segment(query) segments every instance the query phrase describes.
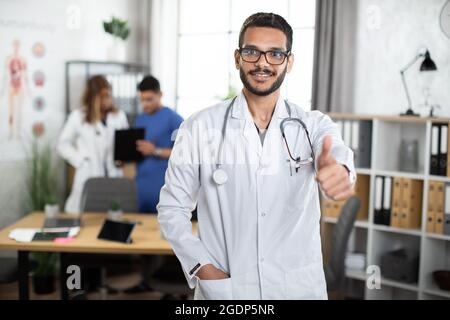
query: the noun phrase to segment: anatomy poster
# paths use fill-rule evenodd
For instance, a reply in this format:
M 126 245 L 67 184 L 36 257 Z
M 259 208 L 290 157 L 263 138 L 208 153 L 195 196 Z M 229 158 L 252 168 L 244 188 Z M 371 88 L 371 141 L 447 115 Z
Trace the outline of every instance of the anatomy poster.
M 20 140 L 22 136 L 22 121 L 25 98 L 30 98 L 31 96 L 27 65 L 27 59 L 22 54 L 20 40 L 14 39 L 11 46 L 11 54 L 6 57 L 3 71 L 2 96 L 6 96 L 6 104 L 5 108 L 7 112 L 6 117 L 1 117 L 7 120 L 3 136 L 7 138 L 7 140 Z
M 0 162 L 22 160 L 28 159 L 33 131 L 43 135 L 43 139 L 55 144 L 66 116 L 65 87 L 65 63 L 70 60 L 86 60 L 103 61 L 107 59 L 109 53 L 110 36 L 104 32 L 102 22 L 114 15 L 123 16 L 131 21 L 136 21 L 134 12 L 138 12 L 138 3 L 119 0 L 96 0 L 93 8 L 93 1 L 71 0 L 40 0 L 38 5 L 34 0 L 0 0 L 1 5 L 0 16 Z M 135 39 L 131 39 L 130 49 L 140 47 Z M 84 77 L 77 85 L 84 88 Z M 73 103 L 80 103 L 78 96 Z M 83 69 L 75 72 L 85 73 Z M 24 6 L 31 8 L 24 11 Z
M 62 48 L 58 47 L 57 40 L 60 36 L 57 22 L 50 23 L 23 12 L 21 16 L 14 17 L 14 9 L 7 15 L 0 11 L 0 150 L 0 161 L 8 161 L 23 160 L 30 157 L 31 143 L 34 134 L 45 135 L 54 122 L 51 117 L 61 112 L 64 95 L 63 77 L 64 72 L 62 59 L 55 59 L 55 55 L 61 55 Z

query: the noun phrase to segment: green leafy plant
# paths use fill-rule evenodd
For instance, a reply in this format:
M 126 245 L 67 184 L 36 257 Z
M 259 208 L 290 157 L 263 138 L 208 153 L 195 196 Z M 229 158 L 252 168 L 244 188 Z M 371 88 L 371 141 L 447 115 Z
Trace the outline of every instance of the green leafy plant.
M 113 18 L 109 21 L 104 21 L 103 23 L 103 27 L 105 32 L 112 35 L 114 37 L 119 38 L 123 40 L 127 39 L 130 33 L 130 29 L 128 26 L 128 21 L 119 19 L 120 18 L 112 17 Z
M 55 269 L 57 261 L 57 255 L 56 253 L 46 252 L 36 252 L 32 254 L 32 258 L 36 263 L 37 267 L 33 270 L 33 275 L 37 277 L 42 277 L 53 276 L 55 273 Z
M 46 204 L 53 205 L 58 204 L 57 198 L 56 195 L 54 195 L 50 194 L 47 198 Z
M 56 181 L 53 173 L 52 158 L 52 152 L 50 144 L 41 148 L 37 139 L 34 139 L 32 146 L 31 167 L 29 188 L 30 200 L 30 206 L 32 211 L 43 211 L 46 204 L 55 204 L 57 199 L 56 194 Z
M 110 202 L 110 210 L 113 211 L 117 211 L 121 210 L 121 206 L 120 205 L 117 201 L 114 200 Z
M 49 144 L 41 146 L 38 137 L 35 137 L 32 144 L 29 181 L 29 193 L 30 201 L 29 206 L 32 211 L 43 211 L 46 204 L 57 204 L 56 187 L 56 183 L 52 158 L 52 149 Z M 38 277 L 44 277 L 54 275 L 57 257 L 55 253 L 38 252 L 32 254 L 32 259 L 38 264 L 33 274 Z

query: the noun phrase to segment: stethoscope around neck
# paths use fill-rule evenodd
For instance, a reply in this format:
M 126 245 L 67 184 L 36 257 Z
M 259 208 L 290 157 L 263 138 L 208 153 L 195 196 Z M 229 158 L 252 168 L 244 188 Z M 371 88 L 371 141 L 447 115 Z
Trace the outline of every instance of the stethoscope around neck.
M 290 159 L 294 162 L 294 166 L 297 172 L 300 167 L 307 165 L 312 164 L 315 171 L 315 156 L 308 130 L 304 122 L 300 118 L 291 118 L 291 110 L 290 106 L 285 99 L 285 105 L 288 117 L 282 120 L 280 124 L 280 128 Z M 299 157 L 294 157 L 289 147 L 286 136 L 285 131 L 285 125 L 291 122 L 298 123 L 304 130 L 306 134 L 307 138 L 311 151 L 311 155 L 306 159 L 302 159 Z M 231 110 L 237 97 L 234 97 L 227 108 L 224 118 L 221 133 L 223 138 L 220 140 L 218 152 L 218 160 L 216 164 L 216 168 L 213 173 L 212 177 L 214 181 L 217 185 L 222 185 L 226 183 L 228 179 L 228 176 L 226 172 L 222 167 L 221 158 L 222 160 L 223 144 L 226 134 L 228 119 Z

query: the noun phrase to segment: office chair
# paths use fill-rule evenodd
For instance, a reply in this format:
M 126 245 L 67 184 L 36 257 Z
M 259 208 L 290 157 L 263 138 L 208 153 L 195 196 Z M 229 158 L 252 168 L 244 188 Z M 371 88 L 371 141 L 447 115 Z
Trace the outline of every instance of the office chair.
M 347 248 L 348 240 L 352 231 L 356 217 L 361 205 L 360 199 L 356 196 L 351 196 L 347 201 L 343 207 L 337 222 L 333 229 L 331 241 L 331 254 L 330 261 L 324 265 L 324 268 L 327 286 L 327 291 L 336 291 L 341 289 L 345 278 L 345 259 Z
M 137 195 L 136 186 L 134 180 L 127 178 L 90 178 L 85 182 L 81 200 L 81 210 L 84 212 L 106 212 L 109 210 L 112 199 L 119 204 L 123 212 L 138 212 Z
M 164 294 L 161 300 L 169 300 L 173 299 L 177 296 L 184 300 L 188 299 L 188 296 L 193 293 L 193 290 L 189 288 L 180 263 L 176 256 L 158 256 L 159 260 L 156 268 L 147 268 L 144 277 L 147 282 L 150 283 L 153 289 Z
M 81 212 L 108 212 L 112 200 L 118 203 L 123 212 L 138 212 L 137 195 L 136 186 L 134 180 L 127 178 L 89 178 L 84 185 L 81 201 Z M 86 267 L 100 270 L 100 281 L 99 290 L 101 299 L 107 299 L 107 292 L 116 292 L 117 290 L 110 288 L 106 285 L 106 266 L 110 269 L 125 269 L 140 260 L 140 256 L 132 255 L 96 254 L 69 254 L 68 259 L 71 264 L 78 264 Z

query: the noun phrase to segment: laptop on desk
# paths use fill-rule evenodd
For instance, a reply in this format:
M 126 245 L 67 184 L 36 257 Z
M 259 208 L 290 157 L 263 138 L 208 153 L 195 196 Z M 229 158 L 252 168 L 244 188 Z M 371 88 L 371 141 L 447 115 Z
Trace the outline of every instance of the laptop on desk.
M 53 228 L 65 228 L 80 227 L 81 225 L 81 217 L 79 214 L 78 216 L 72 217 L 61 217 L 49 218 L 45 218 L 43 226 L 44 229 Z

